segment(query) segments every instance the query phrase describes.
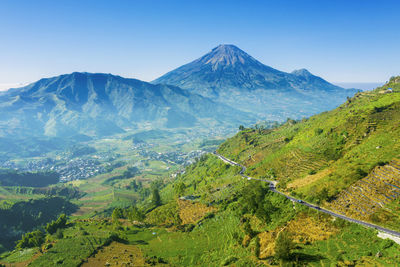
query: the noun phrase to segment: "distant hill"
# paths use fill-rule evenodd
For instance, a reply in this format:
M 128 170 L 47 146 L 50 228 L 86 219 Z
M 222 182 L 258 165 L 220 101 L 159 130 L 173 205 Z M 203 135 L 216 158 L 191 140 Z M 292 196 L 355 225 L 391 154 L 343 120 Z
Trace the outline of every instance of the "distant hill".
M 42 79 L 25 87 L 9 90 L 0 94 L 0 137 L 48 136 L 53 137 L 69 137 L 82 135 L 91 136 L 105 136 L 124 132 L 125 129 L 139 129 L 141 124 L 148 123 L 154 127 L 163 128 L 190 127 L 202 124 L 203 119 L 212 120 L 217 124 L 228 123 L 234 125 L 252 118 L 248 114 L 225 105 L 214 102 L 207 98 L 170 85 L 155 85 L 134 79 L 129 79 L 109 74 L 73 73 L 50 78 Z
M 347 96 L 352 96 L 357 90 L 351 89 L 347 90 L 332 84 L 319 77 L 313 75 L 305 69 L 298 70 L 288 73 L 277 70 L 261 63 L 234 45 L 220 45 L 204 56 L 192 62 L 178 68 L 153 81 L 156 84 L 171 84 L 191 91 L 246 111 L 251 111 L 269 119 L 284 119 L 288 117 L 299 118 L 334 108 L 343 102 Z
M 355 88 L 360 89 L 364 91 L 369 90 L 373 90 L 373 89 L 381 86 L 384 85 L 384 82 L 367 83 L 363 82 L 365 83 L 359 82 L 361 83 L 353 82 L 336 82 L 335 85 L 345 88 Z

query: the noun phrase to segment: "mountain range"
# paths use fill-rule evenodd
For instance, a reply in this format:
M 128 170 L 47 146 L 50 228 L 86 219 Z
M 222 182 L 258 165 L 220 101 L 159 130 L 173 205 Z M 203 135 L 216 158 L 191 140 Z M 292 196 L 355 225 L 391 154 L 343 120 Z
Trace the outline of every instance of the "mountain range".
M 334 85 L 312 74 L 305 69 L 296 70 L 291 73 L 284 72 L 265 65 L 255 59 L 234 45 L 219 45 L 204 56 L 172 71 L 153 81 L 153 83 L 171 84 L 191 91 L 242 110 L 252 112 L 270 120 L 281 120 L 291 117 L 296 119 L 334 108 L 343 102 L 347 96 L 351 96 L 358 91 L 354 89 L 345 89 Z
M 53 137 L 68 137 L 80 135 L 93 136 L 106 136 L 146 127 L 161 128 L 191 127 L 196 126 L 210 127 L 224 124 L 233 127 L 254 122 L 258 120 L 276 120 L 281 121 L 289 117 L 296 119 L 330 109 L 342 103 L 345 98 L 354 94 L 356 90 L 347 90 L 331 84 L 303 69 L 288 73 L 266 66 L 235 46 L 231 45 L 220 45 L 204 56 L 164 75 L 151 83 L 108 74 L 94 73 L 73 73 L 50 78 L 45 78 L 21 88 L 11 89 L 0 94 L 0 137 L 48 136 Z
M 66 137 L 82 134 L 90 136 L 105 136 L 123 132 L 130 129 L 137 129 L 141 124 L 150 123 L 155 127 L 165 128 L 190 127 L 200 124 L 202 119 L 211 119 L 224 122 L 235 123 L 248 120 L 252 117 L 246 113 L 220 103 L 215 103 L 210 99 L 190 92 L 174 86 L 161 84 L 155 85 L 134 79 L 128 79 L 108 74 L 73 73 L 50 78 L 42 79 L 25 87 L 10 90 L 0 95 L 0 136 L 24 136 L 28 135 L 39 136 Z

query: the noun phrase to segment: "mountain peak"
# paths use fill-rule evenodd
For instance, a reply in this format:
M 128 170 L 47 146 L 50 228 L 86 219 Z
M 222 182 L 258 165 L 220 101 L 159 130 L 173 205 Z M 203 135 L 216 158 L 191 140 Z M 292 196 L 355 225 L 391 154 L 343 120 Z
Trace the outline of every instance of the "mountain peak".
M 236 46 L 232 44 L 221 44 L 216 47 L 212 49 L 212 51 L 216 50 L 223 51 L 238 51 L 244 53 L 246 53 L 241 50 L 241 49 Z
M 294 70 L 291 74 L 298 76 L 302 76 L 306 77 L 313 76 L 307 69 L 303 68 L 302 69 Z
M 234 45 L 230 44 L 222 44 L 212 49 L 209 53 L 199 59 L 200 63 L 212 65 L 213 69 L 216 69 L 221 66 L 233 66 L 237 64 L 244 64 L 249 61 L 257 61 L 245 52 Z

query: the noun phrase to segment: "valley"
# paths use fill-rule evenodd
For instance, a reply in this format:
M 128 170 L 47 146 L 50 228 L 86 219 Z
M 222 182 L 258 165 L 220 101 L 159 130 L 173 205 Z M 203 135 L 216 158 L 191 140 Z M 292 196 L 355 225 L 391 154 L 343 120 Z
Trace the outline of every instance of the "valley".
M 400 55 L 398 47 L 400 42 L 399 0 L 375 1 L 345 0 L 248 1 L 210 0 L 194 1 L 172 0 L 133 1 L 25 0 L 3 0 L 0 8 L 0 267 L 126 267 L 130 266 L 191 267 L 400 267 Z
M 263 65 L 236 47 L 218 46 L 201 59 L 182 67 L 185 71 L 193 64 L 201 64 L 195 68 L 219 73 L 219 83 L 230 84 L 227 80 L 233 70 L 273 76 L 284 88 L 251 78 L 259 87 L 237 85 L 211 99 L 202 86 L 190 88 L 192 83 L 183 79 L 179 83 L 184 89 L 168 84 L 172 80 L 155 80 L 161 84 L 153 84 L 106 74 L 75 73 L 42 80 L 22 88 L 11 90 L 1 95 L 3 108 L 9 114 L 3 118 L 0 190 L 0 228 L 7 233 L 0 238 L 0 265 L 11 266 L 229 266 L 326 266 L 334 264 L 341 266 L 371 265 L 390 266 L 399 262 L 400 247 L 392 236 L 399 236 L 400 185 L 398 131 L 400 92 L 399 77 L 393 77 L 388 83 L 372 91 L 358 92 L 336 87 L 304 70 L 284 73 Z M 293 99 L 283 97 L 261 110 L 249 96 L 258 95 L 264 102 L 263 95 L 275 98 L 274 90 L 288 93 Z M 296 96 L 300 89 L 302 95 L 321 93 L 314 99 L 307 97 L 307 105 Z M 337 99 L 313 109 L 316 100 L 327 99 L 335 94 Z M 307 112 L 292 113 L 298 106 L 290 107 L 285 100 L 302 106 Z M 165 77 L 178 79 L 175 70 Z M 34 131 L 30 131 L 29 120 L 36 122 Z M 272 110 L 283 106 L 289 109 L 276 112 Z M 15 136 L 12 142 L 7 142 L 11 131 Z M 338 106 L 334 103 L 341 99 L 345 102 Z M 235 101 L 233 90 L 240 95 Z M 121 104 L 129 98 L 129 104 Z M 6 125 L 12 122 L 15 128 Z

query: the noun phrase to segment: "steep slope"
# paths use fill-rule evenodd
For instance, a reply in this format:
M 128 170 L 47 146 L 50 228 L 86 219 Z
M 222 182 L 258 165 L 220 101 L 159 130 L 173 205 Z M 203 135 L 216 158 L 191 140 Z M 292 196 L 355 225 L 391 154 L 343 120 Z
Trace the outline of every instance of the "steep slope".
M 347 96 L 352 96 L 357 90 L 347 90 L 331 84 L 323 79 L 313 75 L 304 69 L 288 73 L 277 70 L 261 63 L 234 45 L 220 45 L 204 56 L 192 62 L 178 68 L 153 81 L 153 83 L 171 84 L 214 99 L 220 102 L 226 103 L 241 109 L 254 112 L 271 119 L 285 119 L 289 117 L 300 118 L 333 108 L 343 102 Z
M 61 137 L 83 134 L 93 136 L 104 136 L 122 132 L 126 129 L 137 128 L 140 123 L 148 123 L 157 127 L 190 127 L 200 123 L 202 119 L 212 119 L 219 123 L 237 123 L 249 119 L 248 115 L 227 106 L 219 104 L 199 95 L 193 94 L 174 86 L 162 85 L 155 85 L 133 79 L 127 79 L 109 74 L 74 73 L 51 78 L 44 79 L 22 88 L 12 89 L 0 95 L 0 136 L 39 136 L 43 135 Z
M 386 85 L 370 92 L 359 93 L 338 108 L 298 122 L 290 120 L 280 127 L 269 130 L 246 129 L 220 146 L 219 152 L 232 159 L 247 165 L 249 173 L 254 176 L 272 178 L 278 180 L 280 188 L 301 198 L 326 205 L 331 208 L 350 215 L 398 229 L 400 218 L 398 217 L 400 189 L 399 185 L 400 175 L 396 166 L 400 155 L 400 146 L 398 141 L 400 137 L 400 77 L 390 79 Z

